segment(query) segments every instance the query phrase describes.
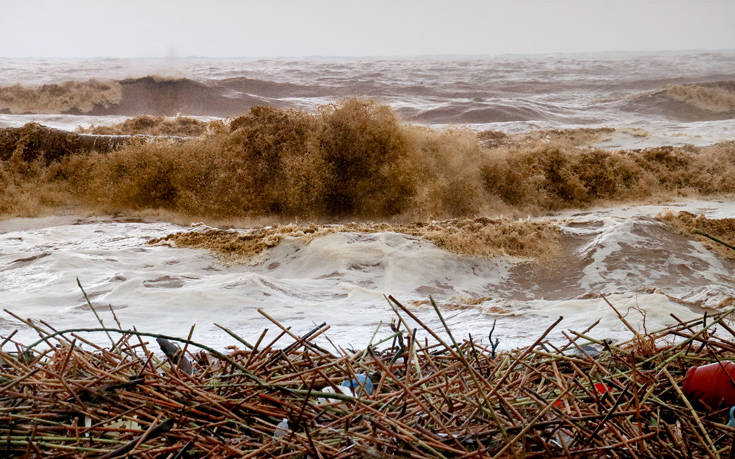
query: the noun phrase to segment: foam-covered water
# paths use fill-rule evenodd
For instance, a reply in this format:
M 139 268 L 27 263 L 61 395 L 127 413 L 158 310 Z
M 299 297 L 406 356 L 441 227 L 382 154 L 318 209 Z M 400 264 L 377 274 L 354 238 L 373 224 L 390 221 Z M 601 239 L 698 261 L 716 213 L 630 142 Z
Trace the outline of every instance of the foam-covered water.
M 654 216 L 667 208 L 703 213 L 712 218 L 734 217 L 734 202 L 710 200 L 658 205 L 631 205 L 566 212 L 539 218 L 556 222 L 562 228 L 561 251 L 553 260 L 535 264 L 507 258 L 480 258 L 451 254 L 418 237 L 390 232 L 335 232 L 309 242 L 289 239 L 267 252 L 259 265 L 225 264 L 207 250 L 148 245 L 146 241 L 180 231 L 201 231 L 203 226 L 185 227 L 160 221 L 65 217 L 13 218 L 0 221 L 0 305 L 24 317 L 44 320 L 57 328 L 96 326 L 75 281 L 78 276 L 109 326 L 113 323 L 107 304 L 112 306 L 124 326 L 184 336 L 196 322 L 195 338 L 220 347 L 233 341 L 212 324 L 216 321 L 253 341 L 264 327 L 275 327 L 256 312 L 261 307 L 300 333 L 323 321 L 333 325 L 328 335 L 341 344 L 365 345 L 379 322 L 394 317 L 383 295 L 392 293 L 436 329 L 440 325 L 426 301 L 430 294 L 442 305 L 454 331 L 484 340 L 495 319 L 504 348 L 528 343 L 561 314 L 565 317 L 560 328 L 581 330 L 601 318 L 596 336 L 621 339 L 628 334 L 600 295 L 605 295 L 637 325 L 642 324 L 636 306 L 645 311 L 649 330 L 671 322 L 671 313 L 682 319 L 732 303 L 735 289 L 732 278 L 735 262 L 714 253 L 692 238 L 674 232 Z M 735 51 L 620 54 L 475 57 L 255 59 L 0 59 L 0 128 L 35 122 L 64 129 L 118 123 L 136 115 L 186 115 L 206 120 L 237 116 L 256 104 L 309 110 L 348 96 L 363 96 L 390 105 L 403 120 L 440 128 L 453 127 L 510 132 L 608 126 L 592 144 L 607 149 L 693 144 L 705 145 L 735 138 Z M 65 193 L 23 182 L 25 170 L 17 164 L 16 190 L 31 205 L 21 199 L 8 215 L 34 214 L 65 201 Z M 673 192 L 691 185 L 692 177 L 709 177 L 713 192 L 731 190 L 722 184 L 730 173 L 723 168 L 671 182 Z M 527 174 L 518 185 L 501 190 L 524 203 L 530 193 L 554 200 L 548 186 L 535 189 Z M 55 167 L 49 180 L 76 176 L 106 186 L 104 176 Z M 462 143 L 448 142 L 442 151 L 471 170 L 476 164 L 453 150 Z M 0 336 L 20 325 L 5 312 L 0 313 Z M 217 203 L 221 196 L 191 193 L 189 203 Z M 146 173 L 146 157 L 138 163 L 120 159 L 118 173 L 136 164 Z M 236 198 L 243 191 L 226 181 L 221 194 Z M 447 195 L 461 194 L 454 185 L 471 183 L 464 178 L 451 182 Z M 132 200 L 129 207 L 146 209 L 159 204 Z M 19 340 L 29 341 L 35 334 L 21 326 Z M 604 175 L 606 163 L 592 168 L 591 178 Z M 545 201 L 541 209 L 559 209 L 569 205 Z M 130 180 L 133 194 L 151 187 Z M 724 146 L 717 158 L 726 158 L 730 147 Z M 669 171 L 652 160 L 653 171 Z M 676 155 L 702 156 L 686 149 Z M 207 172 L 225 170 L 197 164 Z M 666 178 L 652 174 L 651 185 Z M 537 148 L 550 138 L 540 137 L 533 148 Z M 499 175 L 488 184 L 504 183 Z
M 24 317 L 45 320 L 56 328 L 93 327 L 96 322 L 75 282 L 78 276 L 108 326 L 114 324 L 107 305 L 113 308 L 124 326 L 184 336 L 196 322 L 195 338 L 221 347 L 233 341 L 213 325 L 215 321 L 253 341 L 264 327 L 275 328 L 256 312 L 263 307 L 269 314 L 300 333 L 323 321 L 332 325 L 329 336 L 341 344 L 365 345 L 380 321 L 387 322 L 394 316 L 383 296 L 390 293 L 410 307 L 431 326 L 440 326 L 426 300 L 431 294 L 443 308 L 455 333 L 485 339 L 494 319 L 504 347 L 527 344 L 560 315 L 565 317 L 560 329 L 582 330 L 601 318 L 595 336 L 621 339 L 629 335 L 600 296 L 605 295 L 623 312 L 637 307 L 645 311 L 648 330 L 673 322 L 670 312 L 684 321 L 708 309 L 730 304 L 735 294 L 735 261 L 720 257 L 692 238 L 674 233 L 654 217 L 665 209 L 686 210 L 716 218 L 735 216 L 733 201 L 687 201 L 665 205 L 626 206 L 562 213 L 544 218 L 558 223 L 563 230 L 562 251 L 553 261 L 536 264 L 505 258 L 478 258 L 451 254 L 422 239 L 397 233 L 332 233 L 307 243 L 289 239 L 267 252 L 257 265 L 223 263 L 206 250 L 147 245 L 148 240 L 177 231 L 202 231 L 203 226 L 184 227 L 165 222 L 99 218 L 51 217 L 0 221 L 0 305 Z M 5 335 L 20 325 L 5 312 L 0 317 L 0 334 Z M 641 327 L 640 313 L 631 311 L 627 319 Z M 33 340 L 33 332 L 21 327 L 20 340 Z
M 537 129 L 588 126 L 646 129 L 651 137 L 646 145 L 668 143 L 710 143 L 722 140 L 735 131 L 735 51 L 713 52 L 677 52 L 653 54 L 615 53 L 604 54 L 476 57 L 250 59 L 181 58 L 177 59 L 0 59 L 0 113 L 0 126 L 16 126 L 35 119 L 55 127 L 72 129 L 79 125 L 119 123 L 121 116 L 145 115 L 235 116 L 256 105 L 312 109 L 346 96 L 371 97 L 390 105 L 407 121 L 436 125 L 470 125 L 475 128 L 516 132 Z

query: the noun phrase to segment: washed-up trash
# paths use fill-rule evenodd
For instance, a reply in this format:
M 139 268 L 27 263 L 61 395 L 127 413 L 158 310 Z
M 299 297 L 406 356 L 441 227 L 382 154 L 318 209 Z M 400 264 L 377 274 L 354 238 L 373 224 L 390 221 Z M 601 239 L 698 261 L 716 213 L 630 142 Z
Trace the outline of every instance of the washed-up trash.
M 332 386 L 327 386 L 321 389 L 321 392 L 328 393 L 336 393 L 338 392 L 353 397 L 355 396 L 354 392 L 350 388 L 343 385 L 339 385 L 341 386 L 337 386 L 337 392 Z M 337 400 L 324 397 L 320 397 L 317 402 L 321 404 L 331 403 L 337 401 Z
M 573 356 L 581 358 L 587 358 L 587 355 L 593 359 L 597 359 L 600 355 L 602 350 L 601 347 L 589 344 L 584 344 L 578 349 L 575 348 L 574 352 L 572 354 Z
M 347 387 L 353 390 L 355 393 L 361 385 L 364 388 L 368 395 L 372 395 L 374 390 L 374 386 L 372 381 L 370 377 L 364 373 L 360 373 L 362 374 L 357 374 L 355 379 L 345 380 L 341 382 L 340 386 Z
M 171 362 L 187 374 L 191 375 L 193 372 L 193 368 L 191 363 L 180 348 L 165 338 L 159 337 L 156 340 L 160 348 Z
M 729 413 L 729 420 L 727 424 L 726 425 L 730 427 L 735 427 L 735 406 L 734 406 L 730 408 Z
M 603 395 L 606 393 L 612 392 L 613 389 L 609 386 L 606 385 L 602 383 L 594 383 L 594 387 L 597 391 L 599 393 Z
M 287 418 L 283 418 L 282 420 L 277 426 L 274 432 L 273 437 L 276 439 L 282 438 L 290 432 L 290 430 Z
M 589 357 L 596 360 L 600 357 L 602 353 L 609 345 L 613 343 L 613 339 L 605 338 L 600 343 L 594 344 L 590 343 L 581 345 L 576 347 L 572 350 L 571 355 L 578 358 L 587 359 L 589 355 Z
M 550 441 L 550 443 L 560 448 L 568 447 L 567 448 L 571 447 L 574 440 L 574 438 L 568 430 L 564 429 L 559 429 L 554 435 L 554 436 Z
M 328 393 L 341 393 L 352 397 L 356 397 L 361 384 L 369 396 L 374 392 L 374 385 L 369 375 L 362 373 L 361 374 L 357 374 L 355 378 L 350 380 L 344 380 L 336 387 L 336 391 L 332 386 L 327 386 L 321 389 L 321 392 Z M 335 400 L 324 397 L 320 397 L 317 401 L 321 404 L 334 402 Z
M 602 383 L 597 382 L 599 383 L 594 383 L 593 386 L 598 393 L 602 395 L 612 392 L 613 388 Z M 559 408 L 563 406 L 563 400 L 559 400 L 554 403 L 554 407 L 555 406 Z
M 735 363 L 730 361 L 723 361 L 701 366 L 689 368 L 682 383 L 682 389 L 685 395 L 691 399 L 697 399 L 705 403 L 712 408 L 718 408 L 727 405 L 735 405 Z

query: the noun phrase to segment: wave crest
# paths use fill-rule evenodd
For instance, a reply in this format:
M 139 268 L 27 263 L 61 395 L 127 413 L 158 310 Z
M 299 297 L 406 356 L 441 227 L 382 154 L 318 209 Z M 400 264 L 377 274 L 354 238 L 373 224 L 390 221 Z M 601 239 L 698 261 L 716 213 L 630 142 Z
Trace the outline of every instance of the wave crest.
M 664 115 L 671 118 L 687 121 L 726 119 L 735 117 L 735 81 L 719 81 L 715 82 L 693 84 L 671 85 L 656 91 L 635 96 L 628 104 L 628 108 L 644 113 L 652 113 Z
M 735 251 L 728 247 L 717 243 L 701 234 L 701 232 L 714 236 L 731 245 L 735 245 L 735 218 L 710 219 L 702 215 L 696 215 L 686 211 L 678 212 L 667 211 L 658 215 L 657 219 L 666 223 L 677 232 L 688 236 L 698 231 L 695 237 L 708 248 L 727 258 L 735 259 Z
M 36 87 L 26 87 L 19 84 L 0 88 L 0 111 L 15 114 L 82 113 L 89 113 L 100 107 L 107 109 L 119 104 L 122 99 L 122 87 L 120 82 L 91 79 L 85 82 L 69 81 L 58 84 L 48 84 Z
M 378 233 L 393 232 L 422 238 L 445 250 L 456 254 L 487 257 L 506 256 L 534 259 L 548 257 L 559 250 L 559 242 L 562 233 L 558 226 L 550 222 L 515 220 L 504 218 L 476 218 L 472 219 L 454 219 L 425 223 L 417 222 L 409 224 L 387 223 L 354 223 L 337 225 L 293 224 L 260 227 L 244 232 L 215 229 L 174 233 L 163 237 L 150 240 L 149 244 L 174 244 L 179 247 L 206 248 L 228 261 L 258 262 L 258 254 L 278 245 L 285 238 L 296 238 L 308 243 L 315 238 L 338 232 Z
M 674 85 L 668 87 L 662 91 L 666 96 L 674 100 L 688 104 L 703 110 L 715 113 L 730 113 L 735 111 L 735 81 L 724 81 L 708 84 Z
M 202 135 L 207 132 L 210 127 L 214 128 L 222 122 L 218 121 L 208 122 L 198 120 L 190 117 L 180 116 L 170 118 L 162 116 L 141 115 L 117 124 L 111 125 L 103 125 L 97 126 L 93 125 L 88 128 L 80 128 L 76 130 L 79 132 L 100 135 L 141 135 L 164 136 L 177 136 L 196 137 Z
M 490 133 L 481 139 L 472 131 L 438 131 L 400 123 L 390 109 L 370 101 L 351 99 L 340 104 L 322 107 L 317 113 L 259 107 L 232 121 L 229 128 L 217 130 L 200 138 L 181 143 L 171 139 L 130 145 L 106 154 L 78 155 L 46 145 L 46 160 L 51 152 L 55 162 L 39 161 L 44 157 L 13 154 L 0 164 L 0 187 L 8 192 L 0 196 L 0 213 L 17 214 L 24 201 L 49 204 L 76 202 L 108 212 L 123 210 L 164 209 L 188 215 L 228 218 L 273 216 L 287 218 L 383 218 L 397 216 L 404 218 L 445 218 L 503 213 L 516 214 L 586 206 L 607 201 L 635 200 L 686 193 L 710 194 L 735 192 L 735 141 L 704 147 L 661 147 L 617 152 L 577 146 L 579 140 L 601 134 L 595 130 L 574 135 L 560 131 L 553 142 L 548 134 L 535 141 L 533 135 L 516 142 Z M 45 198 L 44 189 L 55 190 Z M 12 142 L 5 147 L 12 153 Z
M 56 84 L 29 87 L 18 84 L 0 88 L 0 111 L 15 114 L 77 114 L 100 115 L 125 115 L 132 116 L 144 114 L 159 116 L 172 116 L 182 113 L 196 115 L 233 116 L 241 113 L 254 105 L 265 103 L 266 99 L 246 94 L 230 88 L 220 80 L 207 84 L 184 78 L 169 78 L 153 75 L 144 77 L 112 81 L 103 81 L 92 79 L 84 82 L 72 81 Z

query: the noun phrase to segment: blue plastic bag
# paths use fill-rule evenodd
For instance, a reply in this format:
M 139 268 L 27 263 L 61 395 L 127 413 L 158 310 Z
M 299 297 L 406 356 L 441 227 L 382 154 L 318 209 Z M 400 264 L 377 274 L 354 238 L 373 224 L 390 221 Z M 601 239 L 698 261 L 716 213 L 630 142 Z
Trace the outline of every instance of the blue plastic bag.
M 361 384 L 366 391 L 368 395 L 372 394 L 374 390 L 374 386 L 372 381 L 368 375 L 364 373 L 360 373 L 362 374 L 357 374 L 355 379 L 342 381 L 340 385 L 347 387 L 356 392 Z

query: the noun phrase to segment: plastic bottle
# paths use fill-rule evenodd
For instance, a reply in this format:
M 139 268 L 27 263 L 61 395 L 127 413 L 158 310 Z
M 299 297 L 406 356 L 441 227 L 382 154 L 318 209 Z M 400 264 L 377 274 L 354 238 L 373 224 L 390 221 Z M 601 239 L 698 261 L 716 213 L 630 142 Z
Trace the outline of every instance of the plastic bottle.
M 276 439 L 282 438 L 290 432 L 290 428 L 289 427 L 287 418 L 283 418 L 282 420 L 277 426 L 274 432 L 273 437 Z

